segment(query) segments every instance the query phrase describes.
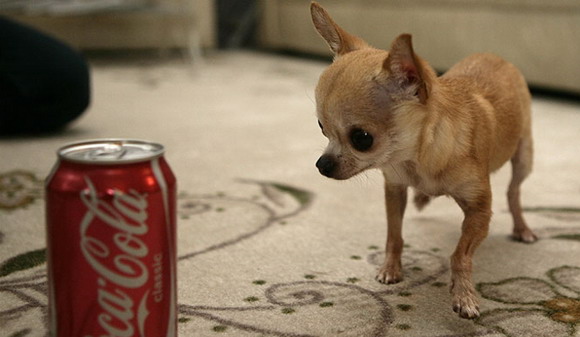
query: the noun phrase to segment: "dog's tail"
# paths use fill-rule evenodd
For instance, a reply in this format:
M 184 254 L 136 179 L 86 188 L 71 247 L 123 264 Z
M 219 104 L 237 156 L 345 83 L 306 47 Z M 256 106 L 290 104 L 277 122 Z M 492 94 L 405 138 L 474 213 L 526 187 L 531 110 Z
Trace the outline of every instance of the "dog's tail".
M 416 207 L 420 212 L 429 202 L 430 202 L 431 198 L 430 196 L 420 191 L 415 189 L 414 192 L 414 198 L 413 200 Z

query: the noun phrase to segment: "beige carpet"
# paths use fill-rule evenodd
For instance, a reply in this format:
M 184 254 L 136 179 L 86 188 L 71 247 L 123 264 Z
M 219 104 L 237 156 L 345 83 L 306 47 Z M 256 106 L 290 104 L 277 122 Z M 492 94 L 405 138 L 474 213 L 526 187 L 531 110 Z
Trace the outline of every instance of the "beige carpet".
M 167 158 L 179 180 L 179 336 L 495 336 L 580 336 L 580 105 L 543 99 L 534 99 L 535 171 L 522 187 L 526 218 L 541 240 L 532 246 L 508 240 L 512 225 L 505 198 L 510 169 L 504 168 L 493 177 L 494 213 L 490 235 L 476 253 L 474 278 L 481 298 L 481 318 L 474 321 L 462 320 L 451 310 L 448 257 L 458 241 L 462 212 L 449 198 L 438 198 L 421 213 L 409 206 L 404 228 L 405 247 L 404 256 L 405 282 L 387 286 L 374 281 L 375 271 L 382 259 L 386 231 L 381 176 L 373 171 L 343 183 L 321 177 L 313 165 L 326 144 L 314 116 L 313 89 L 324 63 L 259 54 L 235 52 L 211 56 L 196 72 L 180 61 L 95 62 L 93 70 L 94 102 L 87 114 L 64 133 L 48 137 L 0 139 L 0 336 L 44 336 L 46 332 L 46 283 L 44 257 L 43 181 L 55 160 L 55 150 L 65 143 L 90 138 L 117 137 L 150 139 L 167 145 Z

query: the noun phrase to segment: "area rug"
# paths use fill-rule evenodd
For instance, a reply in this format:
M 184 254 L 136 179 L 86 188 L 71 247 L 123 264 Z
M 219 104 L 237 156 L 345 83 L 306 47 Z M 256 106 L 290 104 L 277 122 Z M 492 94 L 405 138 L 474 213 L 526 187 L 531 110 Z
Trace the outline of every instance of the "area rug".
M 441 196 L 420 213 L 409 205 L 404 224 L 404 281 L 390 286 L 377 283 L 373 277 L 383 259 L 386 230 L 381 175 L 372 171 L 342 183 L 326 179 L 313 166 L 326 144 L 314 115 L 313 88 L 326 63 L 250 52 L 228 52 L 208 56 L 203 63 L 192 67 L 187 61 L 161 58 L 115 61 L 92 60 L 94 100 L 86 114 L 62 133 L 44 136 L 0 139 L 0 337 L 47 336 L 47 312 L 43 181 L 56 159 L 55 151 L 64 144 L 86 139 L 117 137 L 152 140 L 166 145 L 166 157 L 178 179 L 178 303 L 179 336 L 346 336 L 375 337 L 381 336 L 466 337 L 580 336 L 580 105 L 543 98 L 534 98 L 535 170 L 523 186 L 524 216 L 541 239 L 533 245 L 518 243 L 509 240 L 512 224 L 505 197 L 511 169 L 507 166 L 493 176 L 493 216 L 490 234 L 476 253 L 473 274 L 481 304 L 481 318 L 462 320 L 451 310 L 449 258 L 459 238 L 462 212 L 452 200 Z

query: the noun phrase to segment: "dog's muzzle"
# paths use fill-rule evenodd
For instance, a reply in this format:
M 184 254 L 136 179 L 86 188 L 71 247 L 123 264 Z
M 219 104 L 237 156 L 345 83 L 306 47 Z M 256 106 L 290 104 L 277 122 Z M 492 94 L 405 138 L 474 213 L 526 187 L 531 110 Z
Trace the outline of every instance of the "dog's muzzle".
M 327 155 L 325 154 L 320 157 L 316 163 L 316 166 L 321 174 L 327 177 L 332 177 L 335 170 L 337 166 L 337 164 L 335 160 L 331 155 Z

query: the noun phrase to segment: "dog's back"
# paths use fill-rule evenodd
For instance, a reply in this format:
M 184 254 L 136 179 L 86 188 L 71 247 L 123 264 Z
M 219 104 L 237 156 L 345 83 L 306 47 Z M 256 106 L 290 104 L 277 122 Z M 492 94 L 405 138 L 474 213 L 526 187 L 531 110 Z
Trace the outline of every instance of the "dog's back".
M 531 137 L 531 115 L 530 111 L 531 97 L 526 83 L 523 76 L 517 68 L 510 63 L 495 55 L 486 53 L 471 55 L 455 65 L 441 77 L 441 81 L 460 82 L 467 93 L 489 114 L 493 125 L 495 145 L 490 165 L 492 171 L 497 169 L 513 156 L 521 139 Z

